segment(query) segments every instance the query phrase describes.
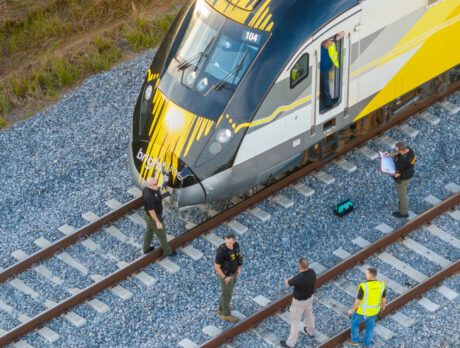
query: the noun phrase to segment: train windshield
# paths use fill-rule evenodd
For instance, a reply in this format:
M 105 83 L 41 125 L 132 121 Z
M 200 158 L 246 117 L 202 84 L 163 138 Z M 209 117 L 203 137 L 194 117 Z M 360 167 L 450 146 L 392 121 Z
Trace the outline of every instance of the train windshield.
M 225 18 L 202 1 L 197 1 L 195 11 L 176 55 L 178 63 L 177 70 L 182 70 L 181 79 L 182 84 L 202 94 L 206 93 L 211 88 L 218 90 L 224 87 L 231 88 L 236 87 L 268 37 L 268 33 L 250 28 Z

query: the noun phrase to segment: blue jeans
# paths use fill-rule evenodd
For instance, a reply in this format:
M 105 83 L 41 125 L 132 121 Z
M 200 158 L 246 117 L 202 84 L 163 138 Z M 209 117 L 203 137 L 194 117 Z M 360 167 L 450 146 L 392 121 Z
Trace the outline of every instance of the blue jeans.
M 372 342 L 375 324 L 378 315 L 371 316 L 366 318 L 362 315 L 356 313 L 356 312 L 352 314 L 350 322 L 351 328 L 351 340 L 355 343 L 359 343 L 360 340 L 359 335 L 359 326 L 361 322 L 365 321 L 366 323 L 365 333 L 364 340 L 364 344 L 366 347 L 371 346 Z

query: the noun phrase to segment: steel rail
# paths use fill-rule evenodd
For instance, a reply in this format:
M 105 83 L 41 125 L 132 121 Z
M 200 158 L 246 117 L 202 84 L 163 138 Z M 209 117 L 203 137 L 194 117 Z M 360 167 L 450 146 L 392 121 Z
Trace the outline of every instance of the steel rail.
M 142 198 L 138 197 L 125 204 L 119 208 L 110 212 L 97 220 L 70 234 L 10 266 L 0 272 L 0 283 L 4 282 L 11 277 L 24 271 L 50 257 L 59 251 L 94 233 L 105 225 L 112 223 L 124 215 L 131 210 L 138 209 L 142 204 Z M 413 115 L 414 113 L 422 111 L 432 104 L 456 91 L 460 86 L 460 80 L 450 86 L 444 94 L 429 98 L 421 103 L 409 108 L 404 112 L 394 118 L 385 125 L 358 138 L 338 150 L 335 156 L 324 162 L 317 161 L 317 162 L 302 168 L 292 174 L 286 178 L 270 186 L 273 190 L 264 190 L 265 194 L 260 194 L 261 200 L 289 185 L 293 182 L 300 179 L 306 175 L 330 162 L 385 131 Z M 245 209 L 257 203 L 250 200 L 249 204 L 241 206 Z M 238 214 L 230 214 L 229 219 Z M 195 239 L 200 234 L 193 234 Z
M 338 158 L 356 147 L 381 134 L 392 127 L 449 95 L 460 88 L 460 80 L 450 86 L 443 94 L 431 97 L 419 104 L 412 106 L 380 127 L 361 136 L 339 149 L 333 157 L 324 162 L 318 161 L 303 167 L 228 209 L 170 241 L 170 246 L 174 250 L 185 245 L 223 223 L 230 220 L 245 210 L 254 206 L 259 202 L 263 200 L 330 162 Z M 76 294 L 32 318 L 28 321 L 12 329 L 0 337 L 0 347 L 20 338 L 54 318 L 68 311 L 75 306 L 80 304 L 119 282 L 159 259 L 162 255 L 161 247 L 145 255 L 123 268 L 113 273 Z M 52 244 L 45 249 L 50 249 L 49 253 L 42 254 L 42 258 L 36 257 L 33 262 L 24 260 L 21 262 L 27 262 L 28 267 L 45 259 L 64 246 L 55 249 Z M 141 205 L 141 197 L 129 202 L 134 204 L 132 210 Z M 82 232 L 79 236 L 72 236 L 73 243 L 86 235 Z M 73 234 L 62 239 L 70 238 Z M 100 223 L 99 228 L 104 225 Z
M 405 237 L 413 231 L 422 226 L 441 214 L 454 207 L 460 203 L 460 192 L 457 193 L 424 212 L 400 228 L 373 243 L 329 269 L 318 277 L 315 284 L 316 289 L 327 283 L 381 250 L 390 245 Z M 292 299 L 292 294 L 290 294 L 248 317 L 226 331 L 220 335 L 209 340 L 200 346 L 202 348 L 210 348 L 219 347 L 250 328 L 255 326 L 265 319 L 275 314 L 289 305 Z
M 453 275 L 460 270 L 460 259 L 459 259 L 435 274 L 416 286 L 410 289 L 386 305 L 386 309 L 378 314 L 377 320 L 380 320 L 389 315 L 409 302 L 418 297 L 440 283 L 445 279 Z M 348 327 L 325 342 L 318 346 L 318 348 L 330 348 L 335 347 L 346 340 L 350 335 L 352 328 Z M 360 326 L 360 330 L 365 329 L 365 321 Z
M 30 268 L 34 265 L 39 263 L 53 255 L 58 251 L 63 249 L 78 242 L 80 239 L 85 238 L 107 225 L 117 220 L 132 210 L 139 208 L 142 204 L 142 198 L 140 197 L 132 200 L 92 222 L 66 236 L 29 256 L 8 267 L 0 272 L 0 283 L 4 282 L 11 277 L 20 273 Z

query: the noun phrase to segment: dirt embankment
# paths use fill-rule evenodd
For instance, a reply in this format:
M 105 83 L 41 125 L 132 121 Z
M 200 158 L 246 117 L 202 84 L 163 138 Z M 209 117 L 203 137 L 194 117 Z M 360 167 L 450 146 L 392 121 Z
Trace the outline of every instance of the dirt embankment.
M 5 127 L 34 114 L 46 106 L 56 101 L 63 92 L 79 83 L 90 75 L 108 69 L 115 64 L 130 59 L 138 52 L 158 45 L 169 27 L 182 2 L 163 0 L 20 0 L 18 1 L 0 1 L 0 128 Z

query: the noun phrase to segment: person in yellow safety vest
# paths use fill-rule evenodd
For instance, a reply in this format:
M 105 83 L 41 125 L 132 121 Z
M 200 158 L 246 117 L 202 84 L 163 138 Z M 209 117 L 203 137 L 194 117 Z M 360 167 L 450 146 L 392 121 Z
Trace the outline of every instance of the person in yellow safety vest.
M 320 75 L 320 99 L 322 108 L 329 108 L 332 104 L 332 100 L 330 92 L 329 81 L 329 72 L 334 65 L 339 68 L 338 52 L 337 51 L 335 42 L 342 39 L 346 34 L 342 31 L 336 35 L 322 42 L 321 47 Z
M 377 271 L 375 268 L 367 268 L 366 275 L 367 282 L 361 283 L 358 287 L 358 294 L 352 308 L 347 312 L 350 316 L 351 334 L 351 338 L 347 338 L 347 342 L 351 345 L 358 346 L 360 341 L 359 336 L 359 324 L 365 320 L 366 324 L 364 339 L 364 343 L 365 347 L 371 347 L 376 319 L 379 312 L 385 310 L 386 300 L 386 292 L 384 282 L 376 281 Z
M 329 56 L 333 64 L 338 68 L 339 68 L 338 55 L 338 51 L 337 53 L 335 41 L 332 41 L 330 40 L 328 41 L 333 43 L 327 46 L 329 46 L 328 49 L 327 47 Z

